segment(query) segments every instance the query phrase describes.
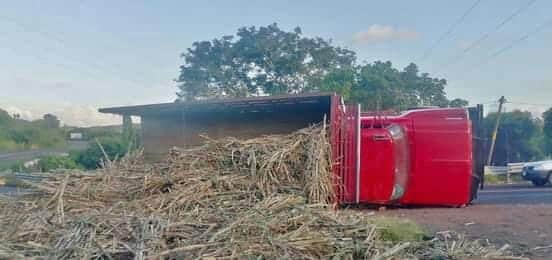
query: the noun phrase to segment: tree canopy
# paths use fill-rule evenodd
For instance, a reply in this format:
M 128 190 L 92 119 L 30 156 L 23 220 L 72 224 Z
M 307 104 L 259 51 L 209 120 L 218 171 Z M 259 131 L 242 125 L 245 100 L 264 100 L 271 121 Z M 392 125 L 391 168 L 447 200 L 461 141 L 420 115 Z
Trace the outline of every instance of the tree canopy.
M 526 111 L 514 110 L 515 111 L 503 113 L 498 133 L 493 160 L 495 165 L 504 165 L 509 162 L 523 162 L 541 159 L 543 155 L 539 145 L 542 127 L 539 119 L 533 117 L 530 112 Z M 484 120 L 485 131 L 489 136 L 489 141 L 496 121 L 497 113 L 490 113 Z
M 417 65 L 411 63 L 402 70 L 395 69 L 390 61 L 385 62 L 377 61 L 375 62 L 356 66 L 352 68 L 333 71 L 326 75 L 321 82 L 319 90 L 326 91 L 334 91 L 342 95 L 348 100 L 362 104 L 365 109 L 406 109 L 410 107 L 423 106 L 438 106 L 442 107 L 453 106 L 465 106 L 469 103 L 462 99 L 447 100 L 445 92 L 446 80 L 442 79 L 432 78 L 426 73 L 420 73 Z
M 450 101 L 446 98 L 445 87 L 447 83 L 446 79 L 433 78 L 427 73 L 421 73 L 417 65 L 412 63 L 402 70 L 394 68 L 391 62 L 376 61 L 372 63 L 358 64 L 354 51 L 332 45 L 332 41 L 317 37 L 308 37 L 303 35 L 299 26 L 290 32 L 280 29 L 276 23 L 267 26 L 255 27 L 241 27 L 235 35 L 229 35 L 209 41 L 197 41 L 183 54 L 184 64 L 180 66 L 180 74 L 177 79 L 179 90 L 178 94 L 179 100 L 195 100 L 200 99 L 300 93 L 322 91 L 330 91 L 339 93 L 347 100 L 361 103 L 367 109 L 403 109 L 415 106 L 466 106 L 468 101 L 458 99 Z
M 543 114 L 543 131 L 544 139 L 545 151 L 548 155 L 552 155 L 552 107 L 545 112 Z
M 246 27 L 240 28 L 235 36 L 226 36 L 210 41 L 201 41 L 193 43 L 193 47 L 188 49 L 183 55 L 184 63 L 180 68 L 180 75 L 176 81 L 180 83 L 178 96 L 185 100 L 210 97 L 243 97 L 260 93 L 273 94 L 299 93 L 315 89 L 321 78 L 332 70 L 352 66 L 355 60 L 355 53 L 349 50 L 333 46 L 331 42 L 318 37 L 313 38 L 303 37 L 300 28 L 296 28 L 291 32 L 282 31 L 275 23 L 264 27 Z

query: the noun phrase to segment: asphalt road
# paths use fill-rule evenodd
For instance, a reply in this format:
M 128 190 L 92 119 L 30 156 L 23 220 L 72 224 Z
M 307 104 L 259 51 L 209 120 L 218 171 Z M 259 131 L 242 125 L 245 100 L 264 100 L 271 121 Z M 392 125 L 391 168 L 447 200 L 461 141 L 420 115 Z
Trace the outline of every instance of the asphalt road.
M 552 204 L 552 185 L 549 184 L 543 187 L 535 187 L 531 184 L 512 184 L 508 185 L 504 184 L 505 185 L 487 185 L 484 190 L 480 190 L 478 198 L 474 203 L 475 204 L 495 205 L 510 204 Z

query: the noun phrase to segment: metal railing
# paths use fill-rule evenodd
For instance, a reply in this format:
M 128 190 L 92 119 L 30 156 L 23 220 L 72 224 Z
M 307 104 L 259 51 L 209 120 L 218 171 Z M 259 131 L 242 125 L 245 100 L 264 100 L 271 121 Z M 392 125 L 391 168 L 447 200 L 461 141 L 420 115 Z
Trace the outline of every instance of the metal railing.
M 492 175 L 497 175 L 516 174 L 520 174 L 522 173 L 523 165 L 526 163 L 522 162 L 524 163 L 510 163 L 506 166 L 485 166 L 485 174 Z
M 509 163 L 507 166 L 509 175 L 510 174 L 521 174 L 524 166 L 525 162 L 521 162 L 523 163 Z
M 506 175 L 506 181 L 507 183 L 511 183 L 511 176 L 517 174 L 521 174 L 524 166 L 525 162 L 522 162 L 518 163 L 508 163 L 507 166 L 485 166 L 485 175 Z

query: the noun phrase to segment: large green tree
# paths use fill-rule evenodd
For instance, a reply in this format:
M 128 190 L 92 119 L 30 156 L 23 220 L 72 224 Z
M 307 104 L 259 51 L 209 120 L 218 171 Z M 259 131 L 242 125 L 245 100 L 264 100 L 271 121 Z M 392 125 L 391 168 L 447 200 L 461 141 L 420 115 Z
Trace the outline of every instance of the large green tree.
M 183 55 L 184 63 L 180 68 L 180 75 L 177 80 L 180 90 L 178 94 L 180 98 L 186 100 L 219 97 L 243 97 L 259 94 L 275 94 L 298 93 L 317 90 L 321 80 L 332 71 L 353 66 L 355 59 L 355 53 L 349 50 L 333 46 L 331 42 L 317 37 L 312 38 L 303 36 L 300 28 L 296 28 L 290 32 L 283 31 L 275 23 L 265 27 L 246 27 L 240 28 L 235 36 L 226 36 L 210 41 L 195 42 Z
M 274 24 L 263 27 L 244 27 L 239 29 L 236 35 L 226 36 L 209 41 L 198 41 L 182 55 L 185 63 L 180 67 L 180 74 L 177 80 L 179 84 L 178 100 L 190 100 L 211 98 L 244 97 L 255 95 L 268 95 L 325 91 L 337 92 L 343 96 L 346 100 L 361 103 L 365 109 L 403 109 L 416 106 L 466 106 L 467 101 L 459 99 L 448 101 L 445 92 L 446 80 L 432 77 L 427 73 L 420 72 L 418 66 L 412 63 L 402 70 L 396 69 L 390 61 L 357 64 L 355 52 L 334 46 L 331 41 L 316 37 L 305 37 L 299 27 L 291 31 L 284 31 Z
M 549 109 L 543 113 L 543 128 L 545 151 L 548 156 L 552 155 L 552 108 Z
M 465 107 L 469 105 L 469 102 L 466 100 L 458 98 L 455 98 L 449 102 L 449 106 L 452 107 Z
M 538 119 L 534 118 L 531 113 L 526 111 L 515 110 L 511 112 L 503 113 L 497 137 L 493 161 L 495 165 L 504 165 L 509 162 L 523 162 L 535 160 L 542 158 L 542 153 L 535 141 L 540 137 L 541 125 Z M 489 140 L 493 130 L 497 114 L 491 112 L 484 121 L 485 132 L 489 134 Z
M 348 100 L 362 104 L 365 110 L 386 109 L 402 110 L 412 107 L 421 106 L 460 107 L 469 105 L 466 100 L 460 99 L 448 100 L 445 93 L 446 79 L 431 78 L 428 73 L 420 73 L 417 65 L 411 63 L 402 70 L 397 70 L 390 61 L 385 62 L 377 61 L 375 62 L 356 66 L 353 68 L 342 69 L 332 72 L 325 76 L 320 85 L 320 89 L 326 91 L 334 91 L 342 95 Z

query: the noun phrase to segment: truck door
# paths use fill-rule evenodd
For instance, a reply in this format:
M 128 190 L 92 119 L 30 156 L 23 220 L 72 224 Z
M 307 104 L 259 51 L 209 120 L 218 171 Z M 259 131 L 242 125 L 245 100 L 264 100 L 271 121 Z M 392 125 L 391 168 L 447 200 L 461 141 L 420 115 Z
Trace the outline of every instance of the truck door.
M 361 130 L 361 163 L 360 186 L 360 203 L 383 204 L 388 204 L 398 200 L 403 196 L 407 185 L 409 169 L 409 149 L 407 137 L 404 129 L 399 124 L 393 124 L 383 128 L 374 128 L 366 127 Z

